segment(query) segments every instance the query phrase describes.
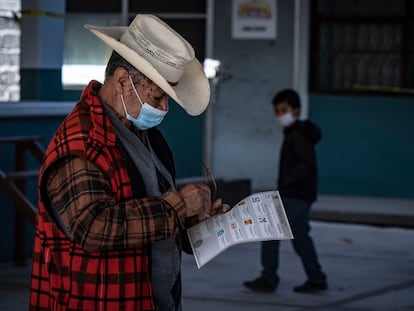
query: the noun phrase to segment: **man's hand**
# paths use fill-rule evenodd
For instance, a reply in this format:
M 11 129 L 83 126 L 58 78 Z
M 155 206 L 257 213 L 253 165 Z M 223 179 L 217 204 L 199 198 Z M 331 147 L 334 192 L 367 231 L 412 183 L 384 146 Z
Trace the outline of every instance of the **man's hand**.
M 190 217 L 199 214 L 206 213 L 210 210 L 212 206 L 211 201 L 211 195 L 210 190 L 208 186 L 204 184 L 192 183 L 188 183 L 178 190 L 180 194 L 183 198 L 187 209 L 187 213 L 186 217 Z
M 215 216 L 214 215 L 227 212 L 230 208 L 231 207 L 227 204 L 223 204 L 221 198 L 220 198 L 216 200 L 215 200 L 211 206 L 206 212 L 211 216 Z
M 201 222 L 210 217 L 215 215 L 227 212 L 230 208 L 231 207 L 227 204 L 223 204 L 221 198 L 220 198 L 216 200 L 215 200 L 211 206 L 210 208 L 203 212 L 200 212 L 198 215 L 198 222 Z

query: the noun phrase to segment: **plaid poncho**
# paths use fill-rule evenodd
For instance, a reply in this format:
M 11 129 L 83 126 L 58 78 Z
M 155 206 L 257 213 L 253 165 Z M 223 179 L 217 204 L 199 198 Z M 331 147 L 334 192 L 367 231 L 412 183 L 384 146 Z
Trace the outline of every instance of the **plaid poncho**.
M 125 249 L 94 252 L 88 252 L 72 239 L 67 237 L 51 219 L 48 209 L 49 202 L 47 197 L 43 178 L 49 167 L 59 159 L 68 156 L 75 156 L 83 158 L 96 164 L 108 178 L 114 198 L 119 201 L 130 199 L 133 194 L 133 187 L 123 162 L 123 156 L 116 144 L 116 138 L 109 121 L 104 114 L 93 89 L 100 86 L 94 81 L 83 93 L 81 101 L 66 119 L 52 139 L 48 148 L 40 171 L 39 186 L 39 202 L 33 256 L 30 301 L 30 310 L 155 310 L 149 276 L 149 260 L 144 247 L 137 246 Z

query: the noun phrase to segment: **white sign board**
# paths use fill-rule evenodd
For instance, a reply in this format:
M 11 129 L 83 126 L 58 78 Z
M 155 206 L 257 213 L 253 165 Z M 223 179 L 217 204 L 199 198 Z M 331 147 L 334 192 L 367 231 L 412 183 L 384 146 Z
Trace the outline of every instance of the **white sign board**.
M 232 39 L 276 39 L 276 0 L 233 0 L 232 13 Z

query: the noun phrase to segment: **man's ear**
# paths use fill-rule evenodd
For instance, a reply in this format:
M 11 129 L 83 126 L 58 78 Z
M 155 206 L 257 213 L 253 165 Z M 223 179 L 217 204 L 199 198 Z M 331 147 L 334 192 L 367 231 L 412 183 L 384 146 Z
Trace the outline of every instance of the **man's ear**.
M 128 85 L 128 79 L 129 75 L 128 71 L 124 68 L 122 67 L 118 67 L 115 71 L 113 77 L 116 91 L 120 94 L 122 94 L 126 92 Z

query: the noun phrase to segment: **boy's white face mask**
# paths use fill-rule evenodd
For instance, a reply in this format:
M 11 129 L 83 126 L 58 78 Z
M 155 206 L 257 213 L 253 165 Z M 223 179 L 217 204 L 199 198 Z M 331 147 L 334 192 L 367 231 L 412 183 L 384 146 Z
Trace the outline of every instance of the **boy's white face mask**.
M 277 118 L 278 122 L 280 123 L 282 127 L 287 127 L 293 124 L 296 120 L 296 119 L 291 112 L 288 112 L 278 117 Z

